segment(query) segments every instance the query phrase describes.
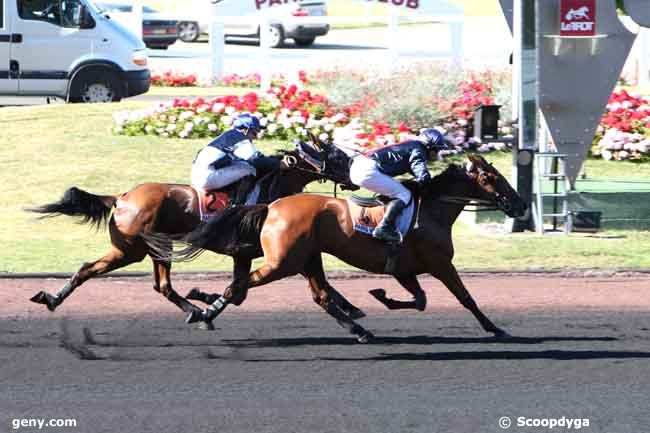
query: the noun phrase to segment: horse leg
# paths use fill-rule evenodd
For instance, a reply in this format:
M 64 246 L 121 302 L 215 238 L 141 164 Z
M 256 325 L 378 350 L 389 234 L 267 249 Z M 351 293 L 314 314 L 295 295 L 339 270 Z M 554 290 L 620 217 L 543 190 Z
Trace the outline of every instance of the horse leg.
M 329 285 L 328 291 L 330 298 L 334 301 L 338 308 L 352 320 L 357 320 L 362 318 L 366 316 L 365 312 L 360 309 L 351 303 L 339 292 L 333 287 Z M 306 279 L 308 278 L 305 272 L 300 272 Z M 315 302 L 320 305 L 318 300 L 314 299 Z M 310 290 L 314 290 L 313 289 L 310 284 Z
M 408 291 L 415 297 L 410 301 L 402 301 L 388 298 L 384 289 L 378 289 L 370 290 L 369 293 L 388 308 L 389 310 L 406 309 L 415 309 L 419 311 L 424 311 L 426 304 L 426 296 L 419 283 L 415 275 L 405 275 L 401 276 L 395 276 L 396 280 Z
M 267 263 L 254 271 L 250 272 L 246 277 L 243 277 L 245 269 L 250 269 L 250 259 L 243 260 L 235 260 L 236 267 L 235 278 L 233 282 L 219 298 L 215 301 L 205 310 L 199 313 L 191 312 L 186 319 L 186 323 L 193 323 L 200 320 L 207 321 L 213 321 L 231 302 L 238 301 L 240 303 L 245 299 L 247 291 L 250 288 L 264 285 L 289 275 L 291 274 L 284 266 L 275 264 Z
M 314 301 L 331 316 L 336 319 L 337 323 L 349 331 L 349 332 L 357 337 L 357 341 L 361 343 L 366 343 L 374 338 L 373 334 L 356 323 L 346 314 L 339 308 L 331 294 L 334 289 L 329 284 L 325 276 L 322 264 L 321 254 L 317 254 L 306 263 L 304 274 L 308 279 Z
M 201 291 L 200 289 L 195 287 L 190 290 L 187 294 L 185 298 L 189 300 L 196 300 L 208 305 L 216 301 L 222 295 L 219 293 L 209 293 Z
M 437 269 L 432 272 L 433 276 L 441 281 L 454 295 L 462 305 L 472 313 L 479 322 L 485 331 L 493 333 L 498 337 L 507 337 L 508 333 L 494 325 L 481 311 L 475 301 L 465 287 L 455 268 L 450 261 L 445 263 L 437 263 Z
M 247 280 L 250 272 L 252 262 L 251 258 L 233 257 L 234 264 L 233 269 L 233 285 L 238 280 Z M 209 305 L 217 301 L 223 295 L 218 293 L 211 293 L 204 292 L 197 288 L 192 288 L 185 298 L 199 301 Z M 238 306 L 244 301 L 247 293 L 247 288 L 244 290 L 237 291 L 238 294 L 236 298 L 231 301 Z M 228 299 L 234 295 L 229 292 Z M 227 294 L 224 292 L 223 297 Z
M 124 252 L 116 247 L 114 247 L 104 256 L 96 261 L 82 264 L 80 268 L 56 295 L 52 295 L 44 291 L 39 292 L 29 300 L 36 303 L 45 304 L 50 311 L 54 311 L 64 300 L 74 292 L 74 290 L 86 281 L 98 275 L 105 274 L 114 270 L 142 260 L 145 255 L 144 251 L 137 250 L 133 251 L 129 254 Z
M 171 282 L 171 263 L 154 259 L 152 257 L 154 274 L 154 289 L 183 311 L 189 313 L 195 310 L 200 313 L 200 309 L 179 295 L 173 288 Z M 202 328 L 210 330 L 214 329 L 211 324 L 205 324 Z

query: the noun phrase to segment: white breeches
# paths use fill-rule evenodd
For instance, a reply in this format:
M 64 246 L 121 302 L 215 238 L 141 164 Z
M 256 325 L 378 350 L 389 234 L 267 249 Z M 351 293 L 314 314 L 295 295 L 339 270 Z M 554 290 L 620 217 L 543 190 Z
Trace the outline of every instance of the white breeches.
M 350 179 L 353 183 L 370 191 L 393 198 L 398 198 L 407 204 L 411 201 L 411 192 L 396 180 L 380 171 L 378 166 L 375 161 L 362 155 L 354 157 L 350 170 Z
M 230 165 L 217 170 L 207 169 L 203 167 L 192 167 L 191 180 L 192 185 L 197 188 L 202 188 L 206 190 L 217 189 L 222 188 L 235 182 L 248 175 L 255 175 L 256 171 L 254 167 L 247 163 L 238 161 L 234 161 Z

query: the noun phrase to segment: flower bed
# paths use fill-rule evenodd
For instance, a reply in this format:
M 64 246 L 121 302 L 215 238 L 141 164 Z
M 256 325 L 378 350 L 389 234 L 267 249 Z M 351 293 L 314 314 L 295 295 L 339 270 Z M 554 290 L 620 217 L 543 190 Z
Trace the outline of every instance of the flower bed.
M 251 93 L 240 97 L 227 96 L 210 99 L 184 100 L 178 99 L 170 104 L 162 104 L 144 111 L 116 113 L 115 118 L 116 125 L 114 131 L 119 134 L 134 135 L 150 134 L 165 137 L 196 138 L 215 137 L 230 127 L 235 116 L 241 112 L 248 111 L 258 116 L 266 127 L 264 137 L 275 139 L 287 139 L 306 136 L 308 130 L 324 140 L 351 140 L 363 147 L 372 147 L 397 142 L 413 136 L 420 126 L 378 118 L 370 120 L 366 114 L 380 104 L 379 95 L 365 94 L 348 103 L 333 104 L 328 98 L 297 87 L 280 85 L 261 96 Z M 453 136 L 458 147 L 448 153 L 458 153 L 468 148 L 477 148 L 482 151 L 494 150 L 494 147 L 466 140 L 464 128 L 474 109 L 481 103 L 492 103 L 492 87 L 486 83 L 485 75 L 478 76 L 471 75 L 456 88 L 461 90 L 452 98 L 439 98 L 434 102 L 439 105 L 446 119 L 445 126 Z M 231 76 L 230 86 L 237 81 L 241 84 L 257 82 L 259 76 Z M 319 81 L 325 77 L 324 72 L 313 76 Z M 301 73 L 301 81 L 308 82 L 307 76 Z M 337 138 L 332 137 L 337 129 L 341 130 Z
M 151 85 L 158 86 L 181 87 L 198 86 L 198 81 L 196 74 L 187 74 L 176 72 L 167 71 L 162 73 L 153 72 L 151 76 Z
M 164 137 L 192 138 L 215 137 L 230 127 L 235 117 L 242 112 L 250 112 L 258 116 L 266 128 L 263 134 L 268 138 L 283 139 L 306 136 L 308 130 L 325 140 L 330 138 L 331 133 L 335 127 L 348 123 L 348 119 L 344 111 L 335 111 L 324 96 L 313 94 L 306 90 L 300 90 L 295 86 L 281 86 L 262 96 L 255 93 L 249 93 L 243 96 L 226 96 L 209 99 L 200 98 L 193 101 L 176 98 L 172 104 L 162 104 L 147 110 L 115 113 L 115 132 L 119 134 L 132 135 L 158 135 Z
M 612 94 L 594 140 L 592 150 L 593 154 L 607 160 L 650 160 L 650 98 L 630 95 L 626 90 L 620 90 Z

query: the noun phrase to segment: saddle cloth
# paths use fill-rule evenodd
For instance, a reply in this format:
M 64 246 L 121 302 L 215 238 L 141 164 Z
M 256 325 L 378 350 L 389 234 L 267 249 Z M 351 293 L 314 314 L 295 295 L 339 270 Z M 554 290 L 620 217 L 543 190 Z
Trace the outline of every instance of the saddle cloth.
M 216 215 L 225 209 L 230 205 L 232 191 L 227 186 L 225 189 L 206 190 L 201 188 L 194 188 L 199 198 L 199 205 L 200 217 L 202 221 L 205 221 Z M 258 183 L 248 195 L 245 204 L 248 205 L 256 204 L 257 202 L 260 191 L 260 187 Z
M 363 207 L 355 203 L 349 197 L 347 200 L 355 231 L 371 235 L 374 229 L 379 223 L 383 217 L 385 212 L 385 207 L 382 205 L 370 207 Z M 406 236 L 411 226 L 411 222 L 414 216 L 415 200 L 411 200 L 410 204 L 403 210 L 397 221 L 397 228 L 403 238 Z

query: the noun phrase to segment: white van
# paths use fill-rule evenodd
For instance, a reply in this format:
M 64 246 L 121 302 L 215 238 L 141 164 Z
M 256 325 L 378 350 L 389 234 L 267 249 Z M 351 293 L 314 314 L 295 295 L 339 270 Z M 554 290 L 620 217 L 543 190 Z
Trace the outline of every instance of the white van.
M 0 95 L 37 96 L 57 96 L 72 102 L 110 102 L 149 91 L 150 73 L 147 67 L 147 56 L 144 43 L 129 30 L 102 13 L 90 0 L 0 0 L 4 5 L 4 18 L 0 32 Z

